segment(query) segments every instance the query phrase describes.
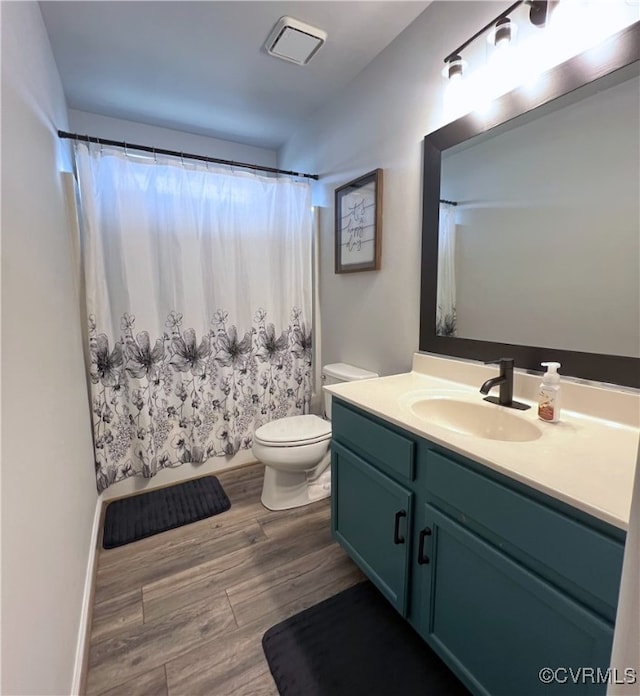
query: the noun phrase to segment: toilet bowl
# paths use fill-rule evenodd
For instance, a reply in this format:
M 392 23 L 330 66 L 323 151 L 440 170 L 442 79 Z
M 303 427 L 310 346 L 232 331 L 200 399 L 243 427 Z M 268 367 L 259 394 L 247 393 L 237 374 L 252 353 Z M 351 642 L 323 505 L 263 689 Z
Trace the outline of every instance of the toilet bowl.
M 257 460 L 266 465 L 261 500 L 264 506 L 272 510 L 283 510 L 302 506 L 329 496 L 331 489 L 330 481 L 331 395 L 325 393 L 324 398 L 326 419 L 312 414 L 285 417 L 265 424 L 255 430 L 252 451 Z M 337 363 L 323 367 L 323 382 L 331 384 L 377 377 L 375 373 L 342 363 Z
M 315 415 L 301 415 L 281 419 L 265 424 L 256 430 L 252 450 L 255 457 L 265 465 L 265 474 L 261 499 L 263 504 L 271 510 L 281 510 L 300 506 L 329 495 L 330 488 L 323 490 L 320 485 L 310 489 L 310 484 L 317 479 L 330 464 L 330 455 L 331 423 Z

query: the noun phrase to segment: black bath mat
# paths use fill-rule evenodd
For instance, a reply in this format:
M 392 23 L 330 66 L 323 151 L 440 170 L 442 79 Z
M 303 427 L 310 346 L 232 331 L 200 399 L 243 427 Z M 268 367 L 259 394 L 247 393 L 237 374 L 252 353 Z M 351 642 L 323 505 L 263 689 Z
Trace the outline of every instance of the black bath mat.
M 231 504 L 223 488 L 215 476 L 206 476 L 200 478 L 115 501 L 108 505 L 105 517 L 103 540 L 103 548 L 108 549 L 113 548 L 224 512 L 230 508 Z
M 449 669 L 369 582 L 363 582 L 326 600 L 269 629 L 263 636 L 262 645 L 280 696 L 469 696 L 469 692 Z

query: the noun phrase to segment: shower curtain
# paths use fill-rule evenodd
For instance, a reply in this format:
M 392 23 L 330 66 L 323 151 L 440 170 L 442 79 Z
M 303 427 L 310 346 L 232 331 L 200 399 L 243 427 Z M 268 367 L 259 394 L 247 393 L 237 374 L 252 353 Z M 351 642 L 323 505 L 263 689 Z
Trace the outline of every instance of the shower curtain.
M 438 253 L 437 282 L 437 297 L 436 330 L 437 335 L 446 336 L 456 336 L 456 298 L 455 275 L 455 249 L 456 227 L 455 208 L 448 204 L 441 204 L 439 211 Z
M 134 475 L 150 477 L 163 468 L 201 462 L 251 446 L 254 428 L 269 420 L 306 412 L 311 394 L 312 223 L 310 185 L 296 180 L 267 178 L 242 171 L 221 170 L 169 158 L 140 157 L 118 150 L 77 142 L 75 152 L 88 330 L 88 356 L 97 484 L 99 492 L 118 480 Z

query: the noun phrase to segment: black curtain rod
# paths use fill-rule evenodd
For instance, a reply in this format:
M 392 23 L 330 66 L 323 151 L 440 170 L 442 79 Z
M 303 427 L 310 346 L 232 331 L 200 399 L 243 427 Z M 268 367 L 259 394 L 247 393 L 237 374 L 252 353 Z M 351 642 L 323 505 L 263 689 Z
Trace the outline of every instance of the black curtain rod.
M 444 199 L 440 199 L 439 202 L 445 204 L 456 206 L 458 205 L 458 202 L 448 200 Z
M 300 173 L 292 171 L 288 171 L 270 167 L 239 162 L 228 160 L 158 148 L 117 141 L 85 135 L 80 135 L 58 130 L 58 137 L 89 142 L 93 142 L 99 145 L 104 145 L 123 148 L 124 150 L 133 149 L 156 154 L 160 154 L 201 161 L 239 167 L 248 169 L 292 176 L 308 178 L 318 180 L 320 175 L 314 174 Z

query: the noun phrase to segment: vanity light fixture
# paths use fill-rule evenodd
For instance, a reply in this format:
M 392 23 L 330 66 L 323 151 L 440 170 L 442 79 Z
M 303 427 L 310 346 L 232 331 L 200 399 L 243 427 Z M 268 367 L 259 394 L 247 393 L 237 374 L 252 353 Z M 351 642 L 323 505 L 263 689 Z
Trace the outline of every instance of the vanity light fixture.
M 483 34 L 487 34 L 487 40 L 498 48 L 509 44 L 515 35 L 516 25 L 509 17 L 520 5 L 530 5 L 529 19 L 535 27 L 544 27 L 554 6 L 558 4 L 558 0 L 520 0 L 511 5 L 504 11 L 488 23 L 444 58 L 445 67 L 442 72 L 443 76 L 448 79 L 461 77 L 466 64 L 462 59 L 462 52 L 474 41 Z

